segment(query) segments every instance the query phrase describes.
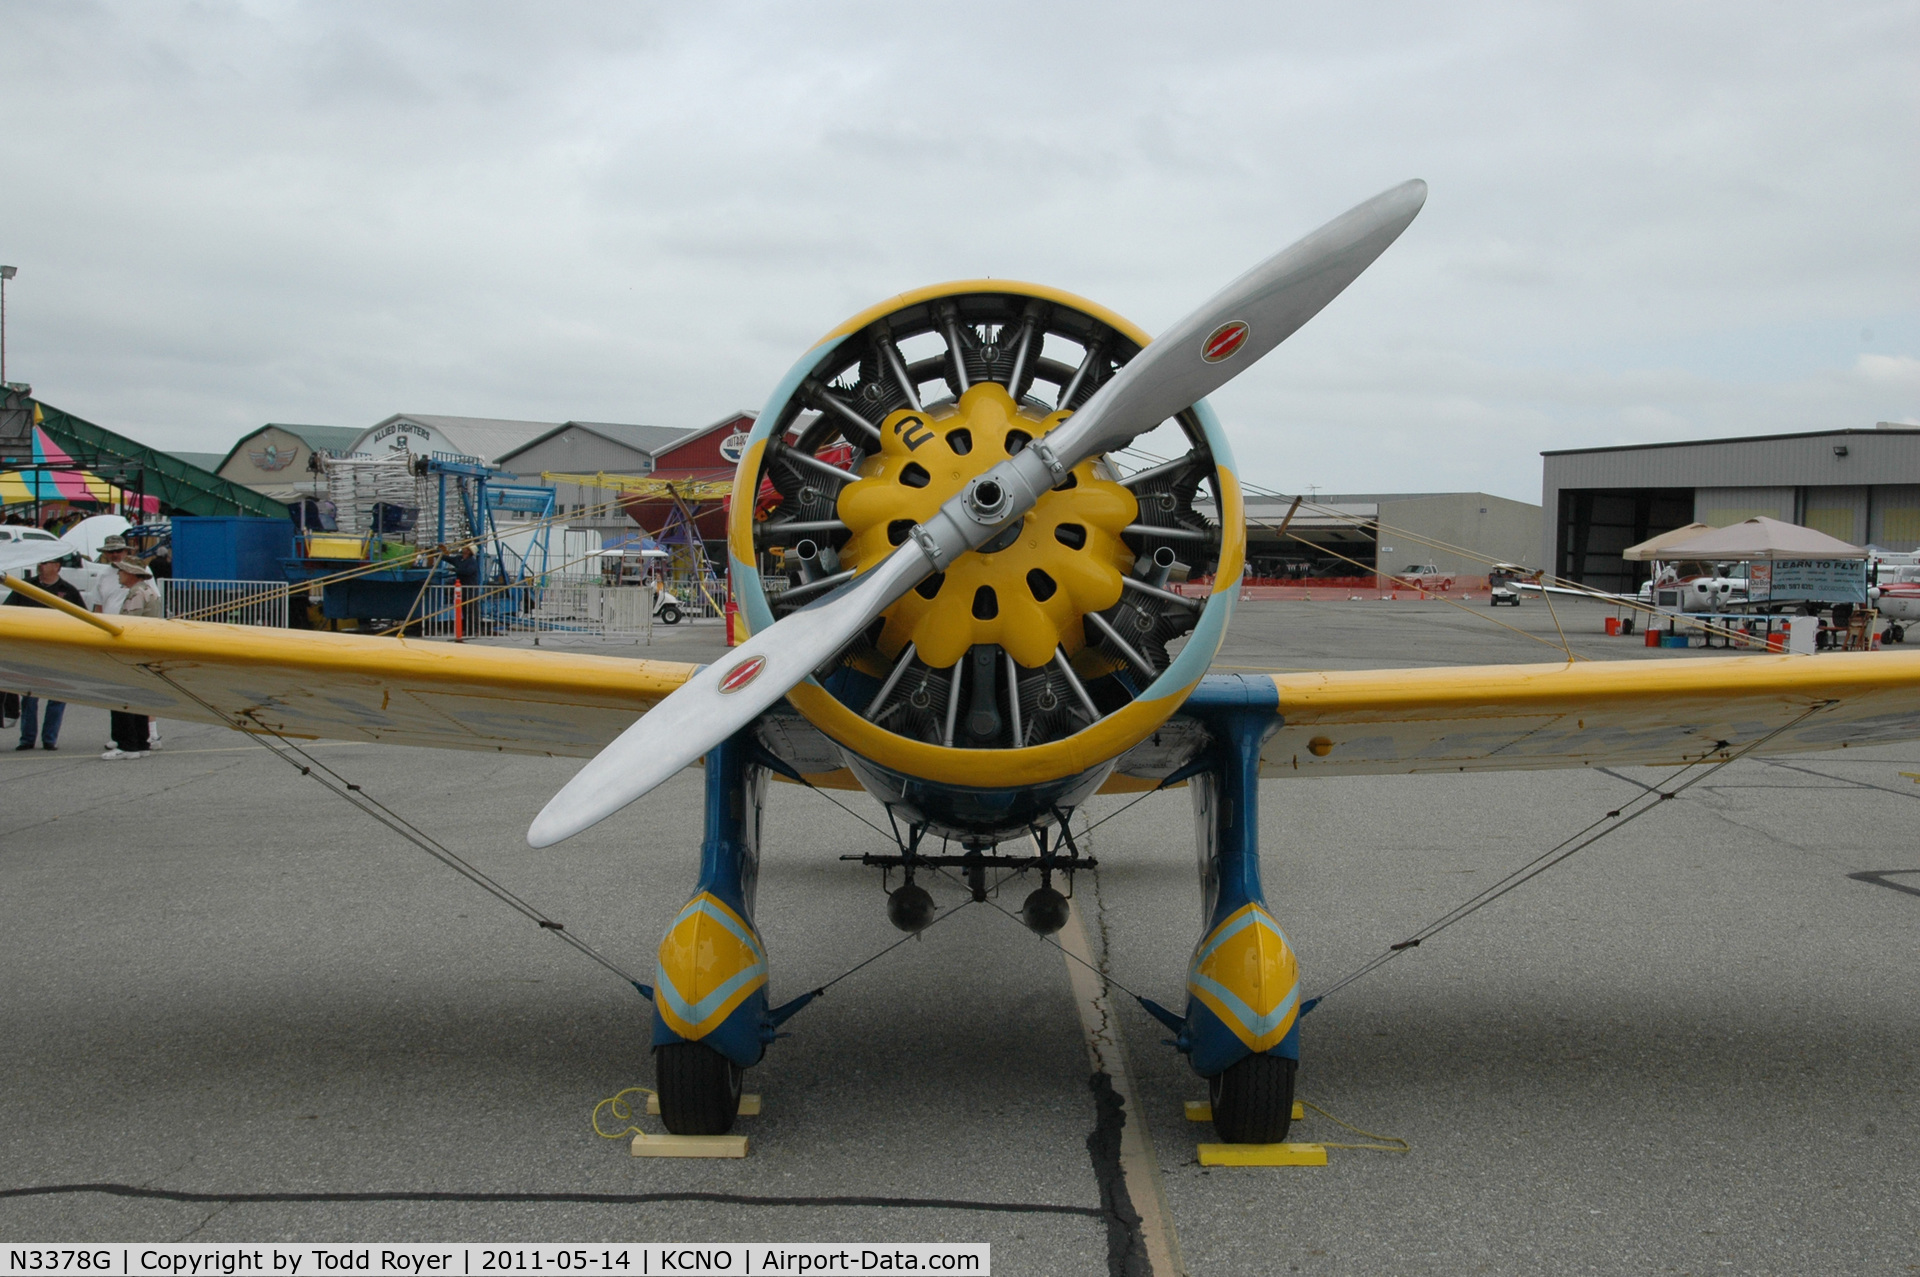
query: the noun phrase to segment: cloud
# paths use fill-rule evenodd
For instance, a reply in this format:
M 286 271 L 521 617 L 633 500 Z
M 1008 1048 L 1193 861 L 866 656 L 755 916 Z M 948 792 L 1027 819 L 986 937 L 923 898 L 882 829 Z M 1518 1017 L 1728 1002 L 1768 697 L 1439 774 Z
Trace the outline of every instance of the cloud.
M 14 177 L 0 255 L 22 269 L 9 291 L 9 370 L 61 405 L 159 443 L 216 450 L 264 419 L 366 424 L 396 410 L 695 424 L 755 404 L 816 335 L 875 300 L 932 280 L 980 275 L 1039 279 L 1092 297 L 1159 330 L 1244 267 L 1350 204 L 1411 175 L 1432 182 L 1430 206 L 1400 244 L 1305 331 L 1218 397 L 1251 472 L 1280 486 L 1536 489 L 1541 448 L 1891 420 L 1920 412 L 1912 375 L 1920 331 L 1909 282 L 1920 272 L 1912 130 L 1920 17 L 1896 3 L 1817 12 L 1789 5 L 1032 5 L 392 5 L 198 2 L 10 5 L 15 60 L 0 86 L 0 158 Z

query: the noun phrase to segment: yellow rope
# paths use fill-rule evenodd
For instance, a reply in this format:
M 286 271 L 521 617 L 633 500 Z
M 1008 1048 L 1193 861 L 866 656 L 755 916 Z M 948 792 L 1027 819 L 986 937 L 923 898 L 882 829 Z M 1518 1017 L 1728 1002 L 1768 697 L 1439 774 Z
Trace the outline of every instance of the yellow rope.
M 344 583 L 360 577 L 389 570 L 402 560 L 375 560 L 301 582 L 279 585 L 233 600 L 196 609 L 170 618 L 180 620 L 196 620 L 251 605 L 270 602 L 282 597 L 292 598 L 295 593 L 308 594 L 313 587 Z M 571 516 L 557 513 L 547 518 L 516 525 L 515 531 L 535 531 L 563 526 L 571 519 L 603 513 L 618 506 L 617 500 L 584 508 Z M 491 538 L 489 534 L 481 533 L 443 543 L 448 550 L 455 550 L 468 546 L 481 547 Z M 414 557 L 416 561 L 427 553 L 424 549 Z
M 1543 588 L 1542 597 L 1546 604 L 1551 618 L 1556 628 L 1570 664 L 1577 659 L 1567 639 L 1563 628 L 1557 618 L 1557 613 L 1553 606 L 1551 593 Z
M 584 487 L 595 487 L 641 498 L 710 501 L 730 497 L 734 487 L 734 478 L 719 480 L 669 479 L 598 472 L 593 474 L 560 472 L 542 472 L 541 478 L 550 483 L 566 483 Z
M 1642 614 L 1656 621 L 1673 613 L 1663 613 L 1656 607 L 1625 596 L 1606 596 L 1580 582 L 1544 571 L 1539 574 L 1541 586 L 1553 584 L 1572 592 L 1584 593 L 1597 602 Z M 1481 552 L 1424 536 L 1415 532 L 1375 521 L 1376 537 L 1391 531 L 1397 538 L 1410 540 L 1432 548 L 1457 554 L 1497 568 L 1500 561 Z M 1683 611 L 1678 619 L 1706 634 L 1716 634 L 1745 646 L 1759 646 L 1752 635 L 1706 621 L 1690 620 Z M 1329 517 L 1338 519 L 1363 529 L 1367 520 L 1341 512 L 1332 507 L 1309 504 L 1310 508 Z M 1248 485 L 1247 490 L 1256 494 L 1284 497 L 1282 493 L 1272 492 Z M 1542 589 L 1543 599 L 1552 611 L 1551 600 Z M 1258 526 L 1271 527 L 1263 521 L 1258 521 Z M 1317 550 L 1326 548 L 1312 542 Z
M 1469 614 L 1479 620 L 1487 621 L 1528 639 L 1550 647 L 1560 647 L 1553 641 L 1501 621 L 1480 610 L 1440 593 L 1426 590 L 1410 584 L 1404 588 L 1419 588 L 1430 597 Z M 1314 544 L 1317 550 L 1364 569 L 1364 564 L 1329 548 L 1308 542 L 1296 534 L 1289 533 L 1288 537 L 1303 544 Z M 1574 659 L 1569 647 L 1569 659 Z
M 1330 1148 L 1374 1150 L 1405 1155 L 1411 1152 L 1410 1143 L 1403 1138 L 1371 1132 L 1340 1119 L 1314 1103 L 1302 1100 L 1302 1108 L 1310 1110 L 1346 1129 L 1381 1143 L 1331 1143 L 1321 1142 L 1323 1147 Z
M 657 1095 L 652 1089 L 636 1086 L 623 1090 L 612 1097 L 599 1101 L 594 1108 L 591 1118 L 591 1123 L 596 1134 L 607 1139 L 621 1139 L 633 1135 L 645 1135 L 644 1130 L 637 1125 L 630 1125 L 624 1130 L 610 1134 L 602 1128 L 599 1119 L 602 1109 L 610 1109 L 613 1119 L 631 1123 L 635 1116 L 631 1105 L 626 1102 L 626 1097 L 635 1094 L 644 1094 L 651 1097 Z
M 511 581 L 487 588 L 475 586 L 470 596 L 463 592 L 461 604 L 452 603 L 415 617 L 411 608 L 407 619 L 398 625 L 377 632 L 378 636 L 393 636 L 402 634 L 407 626 L 417 623 L 423 626 L 429 621 L 449 617 L 459 607 L 474 604 L 518 591 L 544 587 L 530 586 L 527 579 Z M 550 575 L 599 557 L 601 551 L 590 551 L 573 559 L 562 560 L 558 565 L 549 568 L 546 574 Z M 427 583 L 423 583 L 420 595 L 416 597 L 415 608 L 424 594 Z

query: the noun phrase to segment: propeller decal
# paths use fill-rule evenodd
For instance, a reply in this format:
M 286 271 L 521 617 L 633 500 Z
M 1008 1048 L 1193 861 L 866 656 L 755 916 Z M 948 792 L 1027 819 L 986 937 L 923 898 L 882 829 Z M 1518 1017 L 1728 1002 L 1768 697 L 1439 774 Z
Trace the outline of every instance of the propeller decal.
M 1220 325 L 1205 339 L 1202 356 L 1206 363 L 1219 363 L 1229 358 L 1245 344 L 1250 333 L 1248 324 L 1237 320 Z
M 718 689 L 723 694 L 736 692 L 753 681 L 764 669 L 767 660 L 762 656 L 755 656 L 738 664 L 723 677 Z

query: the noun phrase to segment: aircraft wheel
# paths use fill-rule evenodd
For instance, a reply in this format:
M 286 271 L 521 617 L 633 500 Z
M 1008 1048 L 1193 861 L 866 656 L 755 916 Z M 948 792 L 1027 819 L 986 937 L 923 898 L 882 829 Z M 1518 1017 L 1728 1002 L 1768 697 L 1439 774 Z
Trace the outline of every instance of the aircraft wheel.
M 679 623 L 682 614 L 678 608 L 668 605 L 660 610 L 659 618 L 664 624 L 671 625 Z
M 1223 1142 L 1258 1144 L 1284 1141 L 1291 1120 L 1297 1060 L 1271 1055 L 1249 1055 L 1208 1080 L 1214 1127 Z
M 1888 631 L 1888 636 L 1891 641 L 1895 643 L 1904 643 L 1904 627 L 1896 625 L 1890 627 Z
M 669 1043 L 656 1048 L 656 1078 L 662 1121 L 670 1133 L 682 1135 L 715 1135 L 728 1133 L 737 1115 L 742 1088 L 743 1069 L 712 1048 L 699 1042 Z

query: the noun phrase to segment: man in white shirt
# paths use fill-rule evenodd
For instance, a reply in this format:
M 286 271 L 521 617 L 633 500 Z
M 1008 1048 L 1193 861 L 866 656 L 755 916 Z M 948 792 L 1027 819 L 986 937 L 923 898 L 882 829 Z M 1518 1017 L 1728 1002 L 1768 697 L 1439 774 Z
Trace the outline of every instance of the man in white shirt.
M 116 571 L 104 573 L 94 588 L 93 611 L 107 614 L 120 614 L 121 603 L 129 588 L 122 583 L 120 574 Z M 114 535 L 106 538 L 97 557 L 100 564 L 116 569 L 129 559 L 127 545 L 123 537 Z

